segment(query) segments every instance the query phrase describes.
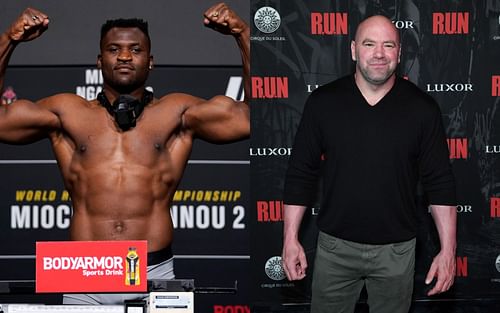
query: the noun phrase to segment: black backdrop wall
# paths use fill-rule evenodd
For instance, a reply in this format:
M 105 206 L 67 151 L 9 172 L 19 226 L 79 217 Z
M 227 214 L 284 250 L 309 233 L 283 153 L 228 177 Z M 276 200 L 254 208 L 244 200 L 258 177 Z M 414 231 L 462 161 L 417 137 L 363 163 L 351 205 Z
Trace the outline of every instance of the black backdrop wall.
M 289 311 L 297 304 L 309 303 L 311 271 L 304 281 L 291 283 L 286 280 L 280 264 L 282 229 L 282 198 L 283 180 L 295 133 L 306 98 L 318 86 L 345 75 L 353 71 L 349 46 L 357 25 L 364 17 L 375 14 L 384 14 L 392 20 L 401 33 L 403 50 L 399 73 L 433 96 L 440 104 L 447 133 L 451 160 L 458 187 L 458 238 L 456 284 L 451 291 L 439 297 L 429 299 L 425 294 L 424 278 L 433 257 L 439 249 L 438 237 L 424 199 L 420 200 L 418 217 L 420 222 L 418 241 L 414 311 L 431 311 L 435 299 L 450 299 L 447 312 L 462 312 L 463 306 L 456 304 L 460 299 L 470 301 L 500 298 L 500 128 L 499 100 L 500 50 L 500 1 L 397 1 L 384 1 L 356 0 L 352 1 L 296 0 L 251 0 L 252 36 L 252 133 L 250 153 L 252 197 L 251 223 L 252 237 L 251 247 L 252 269 L 256 278 L 252 285 L 253 299 L 259 309 L 286 303 Z M 301 235 L 310 265 L 315 253 L 315 219 L 319 206 L 309 210 L 304 222 Z M 494 312 L 492 305 L 490 309 L 482 307 L 481 312 Z
M 19 46 L 16 50 L 6 76 L 5 87 L 12 87 L 12 92 L 3 93 L 5 102 L 14 97 L 35 100 L 55 93 L 70 92 L 92 100 L 101 87 L 102 82 L 94 65 L 98 51 L 99 27 L 106 19 L 121 17 L 141 17 L 149 21 L 156 67 L 151 74 L 148 84 L 158 97 L 170 92 L 184 92 L 206 98 L 222 93 L 240 99 L 244 96 L 241 81 L 240 55 L 233 38 L 215 33 L 202 25 L 202 13 L 216 1 L 76 1 L 0 1 L 0 31 L 4 30 L 28 5 L 46 12 L 51 18 L 49 30 L 36 40 Z M 193 278 L 198 287 L 233 287 L 237 280 L 237 294 L 196 295 L 196 312 L 222 312 L 229 310 L 249 311 L 249 245 L 247 209 L 249 202 L 249 178 L 248 141 L 227 145 L 213 145 L 197 141 L 171 210 L 175 226 L 174 250 L 177 278 Z M 26 146 L 0 145 L 0 236 L 3 249 L 0 255 L 0 280 L 13 279 L 34 279 L 34 245 L 37 240 L 66 240 L 71 208 L 54 159 L 47 140 Z M 37 302 L 60 303 L 60 295 L 37 296 L 0 294 L 0 303 L 15 302 Z M 225 200 L 211 201 L 200 201 L 190 195 L 207 191 L 225 193 L 229 196 Z M 249 5 L 248 1 L 226 1 L 244 17 L 248 19 Z
M 145 19 L 149 22 L 152 50 L 156 64 L 171 65 L 240 65 L 240 58 L 231 40 L 205 28 L 202 22 L 202 13 L 218 1 L 210 0 L 194 0 L 172 1 L 150 0 L 139 1 L 125 0 L 71 0 L 67 1 L 49 0 L 1 0 L 0 5 L 0 30 L 4 31 L 17 16 L 27 7 L 34 7 L 46 13 L 50 18 L 49 30 L 38 40 L 19 46 L 12 58 L 11 65 L 82 65 L 95 64 L 98 51 L 98 43 L 100 27 L 107 19 L 137 17 Z M 247 19 L 250 6 L 248 0 L 231 0 L 225 2 Z

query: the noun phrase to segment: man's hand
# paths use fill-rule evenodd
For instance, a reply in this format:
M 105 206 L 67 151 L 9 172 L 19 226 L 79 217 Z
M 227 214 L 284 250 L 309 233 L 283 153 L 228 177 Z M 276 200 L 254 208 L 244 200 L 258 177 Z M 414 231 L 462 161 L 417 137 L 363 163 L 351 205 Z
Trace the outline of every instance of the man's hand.
M 284 242 L 283 250 L 282 255 L 282 261 L 284 270 L 287 277 L 290 281 L 303 279 L 306 276 L 307 262 L 303 247 L 297 240 L 289 240 Z
M 456 247 L 456 223 L 457 213 L 455 206 L 445 205 L 437 205 L 431 204 L 431 213 L 437 228 L 440 240 L 441 250 L 439 254 L 434 259 L 431 265 L 425 281 L 428 286 L 436 276 L 437 278 L 435 285 L 427 294 L 429 296 L 444 292 L 448 290 L 453 285 L 456 268 L 456 259 L 455 255 Z
M 19 42 L 29 41 L 38 37 L 48 28 L 49 20 L 47 15 L 40 11 L 32 8 L 26 8 L 23 12 L 12 24 L 8 30 L 7 29 L 7 34 L 12 41 Z
M 209 27 L 221 33 L 225 34 L 229 34 L 236 35 L 241 33 L 248 28 L 247 24 L 230 8 L 224 3 L 220 3 L 213 6 L 207 10 L 204 14 L 204 24 Z
M 436 282 L 433 288 L 426 294 L 429 296 L 444 292 L 450 289 L 454 282 L 454 278 L 456 270 L 456 259 L 454 254 L 450 253 L 444 253 L 442 250 L 434 259 L 431 265 L 425 281 L 428 286 L 436 276 L 437 278 Z

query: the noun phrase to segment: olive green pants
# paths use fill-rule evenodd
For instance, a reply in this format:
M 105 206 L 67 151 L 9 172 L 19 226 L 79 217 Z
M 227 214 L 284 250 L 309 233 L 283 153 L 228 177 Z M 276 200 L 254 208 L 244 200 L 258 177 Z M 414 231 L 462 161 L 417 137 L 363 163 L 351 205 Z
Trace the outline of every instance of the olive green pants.
M 320 232 L 318 240 L 313 276 L 311 309 L 312 313 L 353 313 L 362 288 L 366 283 L 370 313 L 407 313 L 411 304 L 414 278 L 415 252 L 416 238 L 405 242 L 381 245 L 362 244 L 344 240 Z

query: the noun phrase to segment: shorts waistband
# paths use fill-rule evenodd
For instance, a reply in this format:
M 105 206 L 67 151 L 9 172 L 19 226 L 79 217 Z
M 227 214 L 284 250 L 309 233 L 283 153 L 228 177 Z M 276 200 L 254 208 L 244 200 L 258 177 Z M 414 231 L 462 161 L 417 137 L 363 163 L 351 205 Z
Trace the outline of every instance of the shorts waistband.
M 160 263 L 173 257 L 173 255 L 171 246 L 167 246 L 167 247 L 157 251 L 152 252 L 148 252 L 147 256 L 148 260 L 147 266 L 148 265 L 155 265 Z

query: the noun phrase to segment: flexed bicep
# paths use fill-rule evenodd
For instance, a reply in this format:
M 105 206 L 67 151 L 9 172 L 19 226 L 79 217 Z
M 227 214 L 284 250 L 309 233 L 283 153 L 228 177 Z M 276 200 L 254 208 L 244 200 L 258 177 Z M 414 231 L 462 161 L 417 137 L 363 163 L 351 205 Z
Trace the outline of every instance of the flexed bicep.
M 226 96 L 217 96 L 207 101 L 203 101 L 191 106 L 184 112 L 183 119 L 183 126 L 188 129 L 193 131 L 194 136 L 210 142 L 221 143 L 230 142 L 247 138 L 250 133 L 249 108 L 245 102 L 236 101 Z
M 26 100 L 19 100 L 7 105 L 0 105 L 0 141 L 5 143 L 14 144 L 24 144 L 34 142 L 48 136 L 51 131 L 60 128 L 60 121 L 58 116 L 49 107 L 47 100 L 42 100 L 36 103 Z

